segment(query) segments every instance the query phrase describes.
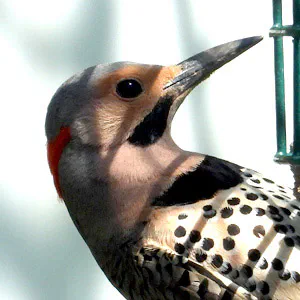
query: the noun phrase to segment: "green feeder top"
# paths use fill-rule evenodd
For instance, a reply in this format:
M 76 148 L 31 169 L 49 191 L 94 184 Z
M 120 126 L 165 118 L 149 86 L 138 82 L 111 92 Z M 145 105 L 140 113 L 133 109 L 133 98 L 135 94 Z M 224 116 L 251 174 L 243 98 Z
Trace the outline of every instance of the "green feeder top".
M 284 162 L 294 164 L 300 164 L 300 0 L 293 0 L 293 25 L 282 25 L 282 0 L 273 0 L 273 17 L 274 23 L 270 30 L 270 36 L 274 38 L 274 53 L 275 75 L 276 112 L 277 147 L 277 152 L 274 159 L 279 162 Z M 284 71 L 284 62 L 283 39 L 284 36 L 289 36 L 293 37 L 294 51 L 294 74 L 293 78 L 294 90 L 293 113 L 293 126 L 294 132 L 292 150 L 287 152 L 286 137 L 286 128 L 285 105 Z

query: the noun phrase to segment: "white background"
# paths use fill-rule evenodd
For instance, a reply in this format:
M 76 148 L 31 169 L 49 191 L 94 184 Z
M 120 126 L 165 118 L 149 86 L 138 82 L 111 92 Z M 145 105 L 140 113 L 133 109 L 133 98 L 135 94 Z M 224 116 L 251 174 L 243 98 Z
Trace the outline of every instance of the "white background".
M 26 300 L 79 299 L 118 299 L 122 298 L 107 281 L 71 222 L 64 204 L 58 202 L 46 160 L 46 140 L 44 132 L 44 122 L 47 106 L 57 87 L 74 73 L 94 64 L 124 60 L 167 65 L 177 63 L 190 56 L 210 47 L 233 40 L 254 35 L 265 35 L 264 41 L 218 71 L 192 93 L 180 109 L 174 121 L 173 132 L 174 138 L 182 148 L 211 154 L 260 171 L 282 183 L 291 183 L 289 169 L 273 163 L 273 156 L 276 150 L 275 138 L 273 58 L 273 42 L 268 36 L 268 30 L 272 24 L 272 12 L 271 1 L 251 0 L 204 1 L 200 0 L 157 0 L 147 1 L 119 0 L 101 1 L 55 0 L 49 1 L 33 0 L 1 0 L 0 5 L 1 26 L 0 47 L 1 84 L 0 115 L 1 145 L 0 170 L 0 299 Z M 291 52 L 288 48 L 287 98 L 291 101 Z M 284 0 L 286 17 L 291 17 L 291 0 Z

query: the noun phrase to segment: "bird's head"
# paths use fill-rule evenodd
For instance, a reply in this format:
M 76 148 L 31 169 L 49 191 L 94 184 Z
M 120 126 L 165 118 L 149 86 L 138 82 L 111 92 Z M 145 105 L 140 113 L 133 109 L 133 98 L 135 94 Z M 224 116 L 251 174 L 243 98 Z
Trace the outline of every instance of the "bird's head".
M 61 197 L 61 192 L 59 174 L 59 161 L 64 150 L 71 141 L 83 146 L 97 147 L 103 151 L 110 151 L 126 145 L 146 149 L 165 137 L 169 139 L 171 122 L 178 107 L 189 92 L 213 72 L 260 41 L 262 37 L 252 37 L 221 45 L 198 54 L 176 65 L 167 67 L 155 65 L 150 65 L 122 62 L 91 67 L 75 75 L 65 82 L 55 93 L 49 106 L 46 121 L 46 132 L 48 143 L 48 158 L 51 171 L 54 177 L 55 185 Z

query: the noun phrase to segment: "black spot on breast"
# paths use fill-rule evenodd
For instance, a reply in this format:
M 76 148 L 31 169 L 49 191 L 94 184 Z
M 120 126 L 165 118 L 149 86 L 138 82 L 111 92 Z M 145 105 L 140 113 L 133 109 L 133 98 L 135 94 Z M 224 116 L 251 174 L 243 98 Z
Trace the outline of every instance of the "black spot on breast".
M 300 276 L 298 272 L 294 271 L 292 271 L 291 274 L 292 279 L 297 283 L 300 282 Z
M 254 209 L 255 211 L 256 216 L 261 216 L 265 215 L 265 210 L 261 208 L 258 207 Z
M 233 212 L 233 209 L 230 207 L 226 207 L 222 209 L 221 208 L 220 214 L 221 212 L 221 217 L 224 218 L 230 218 L 228 217 L 232 216 Z
M 258 281 L 257 288 L 258 290 L 261 294 L 266 295 L 270 292 L 270 288 L 268 283 L 265 281 L 260 281 L 259 283 Z
M 172 104 L 172 97 L 166 96 L 159 100 L 153 109 L 144 119 L 139 125 L 137 125 L 132 134 L 128 139 L 129 143 L 133 144 L 133 145 L 145 147 L 154 143 L 162 136 L 166 128 L 170 108 Z
M 263 270 L 268 268 L 268 263 L 266 259 L 264 258 L 262 258 L 259 262 L 258 266 L 260 269 L 264 269 Z
M 240 199 L 236 197 L 234 197 L 232 198 L 227 200 L 228 204 L 234 206 L 234 205 L 238 205 L 240 203 Z
M 280 200 L 284 200 L 285 199 L 281 196 L 276 194 L 272 195 L 276 198 Z
M 260 237 L 265 235 L 265 230 L 263 226 L 262 225 L 258 225 L 256 226 L 255 226 L 253 230 L 253 234 L 257 237 L 260 238 Z
M 284 281 L 288 281 L 286 280 L 290 279 L 291 275 L 289 271 L 287 270 L 283 270 L 285 271 L 279 272 L 279 274 L 278 274 L 280 279 Z
M 178 215 L 178 219 L 181 220 L 185 219 L 189 216 L 188 215 L 183 213 Z
M 285 243 L 287 247 L 294 247 L 295 244 L 293 239 L 289 237 L 285 237 L 284 240 Z
M 279 214 L 279 212 L 278 208 L 271 205 L 269 205 L 268 208 L 268 212 L 271 214 Z
M 252 174 L 247 172 L 246 173 L 245 171 L 244 176 L 251 178 L 252 176 Z
M 221 255 L 215 254 L 217 255 L 213 255 L 212 259 L 212 263 L 216 268 L 220 268 L 223 263 L 223 259 Z
M 255 262 L 259 260 L 261 256 L 261 254 L 259 250 L 257 249 L 250 249 L 248 252 L 248 256 L 249 260 Z
M 251 207 L 247 205 L 244 205 L 240 207 L 240 211 L 241 213 L 246 215 L 249 214 L 251 214 L 249 213 L 253 210 L 252 209 Z
M 274 184 L 274 181 L 271 180 L 267 178 L 263 178 L 264 181 L 268 183 Z
M 238 270 L 233 270 L 231 274 L 230 274 L 232 278 L 233 279 L 237 279 L 240 275 Z
M 174 232 L 174 235 L 179 238 L 184 236 L 186 235 L 186 231 L 184 227 L 180 226 L 179 227 L 178 226 Z
M 227 230 L 229 234 L 229 235 L 234 236 L 240 233 L 240 229 L 238 225 L 234 224 L 230 224 L 227 228 Z
M 283 234 L 287 233 L 288 229 L 285 225 L 280 224 L 276 224 L 275 226 L 274 224 L 274 230 L 279 233 L 283 233 Z
M 174 247 L 175 251 L 179 254 L 183 254 L 185 250 L 185 249 L 184 245 L 180 244 L 181 243 L 176 243 Z
M 230 263 L 228 262 L 223 262 L 222 267 L 221 265 L 220 271 L 221 273 L 226 275 L 230 273 L 232 271 L 232 267 Z
M 241 276 L 249 278 L 253 275 L 253 271 L 251 267 L 247 265 L 243 265 L 241 269 L 240 268 L 240 272 Z
M 284 217 L 280 214 L 275 214 L 271 215 L 271 217 L 274 221 L 279 222 L 283 221 Z
M 260 194 L 261 199 L 265 201 L 268 200 L 268 196 L 264 194 Z
M 271 263 L 274 270 L 281 271 L 283 268 L 284 267 L 282 261 L 280 259 L 276 258 L 271 262 Z
M 217 210 L 213 209 L 211 205 L 205 205 L 203 208 L 204 211 L 203 216 L 208 219 L 212 218 L 216 215 L 216 211 Z
M 212 247 L 213 249 L 214 243 L 214 241 L 210 238 L 204 238 L 202 242 L 202 248 L 207 251 L 209 251 Z
M 207 254 L 201 250 L 199 249 L 195 256 L 196 260 L 201 263 L 202 262 L 206 260 L 207 258 Z
M 230 237 L 227 237 L 223 239 L 223 247 L 226 251 L 230 251 L 230 250 L 234 249 L 235 245 L 235 241 Z
M 196 242 L 200 241 L 201 237 L 200 232 L 197 230 L 192 230 L 189 235 L 190 242 L 192 243 L 196 243 Z
M 249 279 L 249 280 L 245 282 L 245 287 L 249 292 L 253 292 L 256 288 L 256 283 L 254 279 Z
M 252 193 L 247 193 L 246 196 L 247 199 L 253 201 L 258 199 L 258 196 L 256 194 Z
M 243 180 L 240 174 L 241 174 L 240 167 L 232 163 L 210 156 L 206 156 L 205 158 L 194 170 L 178 176 L 170 188 L 169 188 L 160 196 L 154 199 L 152 203 L 153 206 L 161 206 L 182 205 L 194 203 L 203 200 L 210 199 L 219 191 L 228 189 L 240 184 Z
M 291 215 L 291 211 L 288 209 L 284 207 L 279 208 L 282 210 L 285 215 L 290 216 Z

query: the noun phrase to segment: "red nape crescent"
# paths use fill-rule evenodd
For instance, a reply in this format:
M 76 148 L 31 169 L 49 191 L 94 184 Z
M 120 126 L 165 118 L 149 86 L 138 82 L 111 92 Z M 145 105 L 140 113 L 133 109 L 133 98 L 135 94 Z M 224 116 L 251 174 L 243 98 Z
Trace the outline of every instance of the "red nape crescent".
M 51 172 L 53 176 L 54 183 L 59 197 L 62 198 L 62 194 L 60 185 L 59 183 L 58 166 L 61 155 L 65 147 L 69 142 L 71 138 L 70 128 L 68 127 L 62 127 L 60 130 L 59 134 L 55 137 L 55 139 L 47 143 L 47 152 L 48 162 Z

